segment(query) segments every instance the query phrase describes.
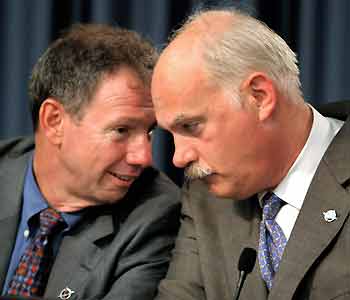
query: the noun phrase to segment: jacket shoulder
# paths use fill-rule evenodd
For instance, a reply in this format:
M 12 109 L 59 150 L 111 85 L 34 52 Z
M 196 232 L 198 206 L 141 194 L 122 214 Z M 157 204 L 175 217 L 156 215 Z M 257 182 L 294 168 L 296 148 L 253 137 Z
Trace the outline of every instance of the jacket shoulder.
M 125 197 L 118 205 L 119 217 L 123 219 L 129 218 L 133 215 L 153 217 L 157 215 L 161 215 L 167 212 L 175 210 L 179 213 L 181 205 L 180 204 L 181 192 L 180 188 L 165 175 L 159 171 L 153 168 L 147 168 L 133 184 Z M 144 214 L 147 210 L 148 214 Z
M 4 157 L 16 157 L 34 149 L 34 139 L 31 137 L 15 137 L 17 138 L 13 138 L 0 141 L 0 159 Z
M 164 174 L 158 170 L 153 168 L 148 168 L 144 170 L 144 171 L 130 189 L 129 195 L 135 196 L 135 194 L 149 195 L 156 196 L 162 194 L 166 194 L 170 196 L 172 195 L 178 197 L 180 194 L 180 188 L 173 182 Z
M 317 106 L 317 104 L 315 107 L 321 114 L 327 117 L 335 118 L 341 120 L 345 121 L 350 115 L 350 101 L 348 100 L 342 100 L 344 101 L 332 102 L 328 103 Z

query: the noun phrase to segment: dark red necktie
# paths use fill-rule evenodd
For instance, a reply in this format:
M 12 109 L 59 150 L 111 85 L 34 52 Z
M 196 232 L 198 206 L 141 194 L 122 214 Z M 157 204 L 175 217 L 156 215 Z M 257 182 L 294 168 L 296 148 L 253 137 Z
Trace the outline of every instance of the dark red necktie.
M 42 296 L 45 290 L 48 278 L 51 268 L 53 262 L 52 249 L 50 241 L 50 237 L 56 232 L 63 229 L 65 224 L 64 220 L 58 212 L 51 208 L 48 208 L 40 212 L 40 227 L 35 236 L 26 248 L 21 258 L 18 266 L 12 279 L 11 279 L 7 293 L 11 295 L 30 296 Z

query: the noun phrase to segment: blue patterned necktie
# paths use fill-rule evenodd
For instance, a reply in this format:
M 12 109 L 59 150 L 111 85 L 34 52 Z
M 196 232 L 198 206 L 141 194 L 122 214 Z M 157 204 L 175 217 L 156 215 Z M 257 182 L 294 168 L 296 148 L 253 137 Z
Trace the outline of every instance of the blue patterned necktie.
M 263 214 L 261 223 L 260 224 L 260 232 L 259 245 L 258 258 L 262 276 L 269 290 L 271 290 L 274 276 L 278 270 L 280 262 L 287 240 L 281 228 L 275 220 L 275 218 L 282 204 L 282 200 L 272 193 L 268 193 L 264 198 Z
M 40 212 L 40 227 L 37 233 L 33 239 L 28 245 L 20 260 L 19 264 L 11 281 L 10 281 L 7 293 L 10 295 L 31 296 L 42 296 L 44 292 L 52 264 L 53 260 L 50 238 L 53 234 L 63 228 L 66 223 L 58 212 L 51 208 L 48 208 Z

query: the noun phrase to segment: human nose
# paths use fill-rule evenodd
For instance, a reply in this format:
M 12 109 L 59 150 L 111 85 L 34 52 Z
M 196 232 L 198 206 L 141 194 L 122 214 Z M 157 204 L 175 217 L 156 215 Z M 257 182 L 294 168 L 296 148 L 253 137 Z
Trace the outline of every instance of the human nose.
M 129 146 L 129 150 L 127 156 L 127 160 L 128 164 L 133 165 L 137 165 L 143 167 L 143 168 L 148 167 L 152 165 L 152 154 L 151 143 L 148 136 L 144 136 L 146 137 L 141 137 L 137 139 Z
M 180 168 L 184 168 L 194 161 L 198 159 L 197 158 L 196 152 L 193 146 L 189 143 L 182 139 L 174 137 L 175 150 L 174 152 L 173 159 L 173 163 L 176 167 Z

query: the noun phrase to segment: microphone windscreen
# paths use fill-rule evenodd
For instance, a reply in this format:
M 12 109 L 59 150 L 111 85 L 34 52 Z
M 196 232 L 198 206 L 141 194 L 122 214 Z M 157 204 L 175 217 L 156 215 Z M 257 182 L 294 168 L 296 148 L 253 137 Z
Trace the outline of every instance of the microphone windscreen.
M 242 271 L 246 272 L 246 274 L 250 273 L 253 269 L 255 264 L 257 254 L 255 249 L 247 247 L 245 248 L 244 248 L 240 256 L 238 265 L 238 269 L 240 272 Z

